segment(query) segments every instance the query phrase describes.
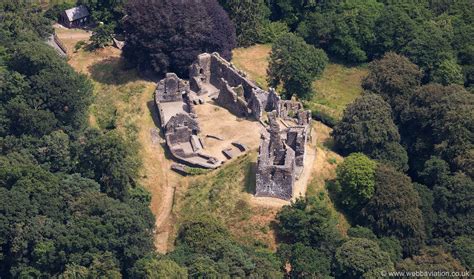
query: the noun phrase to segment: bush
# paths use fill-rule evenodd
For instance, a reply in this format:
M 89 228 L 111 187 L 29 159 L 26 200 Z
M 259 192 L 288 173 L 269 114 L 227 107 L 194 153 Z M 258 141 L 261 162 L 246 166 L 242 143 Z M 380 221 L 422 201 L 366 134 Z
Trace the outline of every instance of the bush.
M 74 48 L 74 52 L 76 52 L 82 48 L 87 44 L 85 41 L 81 40 L 82 41 L 78 41 L 75 45 Z
M 313 119 L 321 122 L 327 126 L 331 128 L 332 128 L 337 125 L 339 121 L 335 118 L 329 114 L 323 111 L 317 109 L 313 109 L 311 110 L 312 114 L 312 117 Z

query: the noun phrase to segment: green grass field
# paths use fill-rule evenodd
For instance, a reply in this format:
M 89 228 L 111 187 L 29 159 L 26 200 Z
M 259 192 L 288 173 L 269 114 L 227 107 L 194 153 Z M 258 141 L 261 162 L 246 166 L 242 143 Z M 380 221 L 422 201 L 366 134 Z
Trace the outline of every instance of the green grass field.
M 321 78 L 313 83 L 313 87 L 314 93 L 311 99 L 307 103 L 310 108 L 319 108 L 324 110 L 332 116 L 339 120 L 342 115 L 343 111 L 347 105 L 354 101 L 358 96 L 362 94 L 363 90 L 361 86 L 362 79 L 367 75 L 368 71 L 365 66 L 349 67 L 339 64 L 330 63 L 326 68 Z

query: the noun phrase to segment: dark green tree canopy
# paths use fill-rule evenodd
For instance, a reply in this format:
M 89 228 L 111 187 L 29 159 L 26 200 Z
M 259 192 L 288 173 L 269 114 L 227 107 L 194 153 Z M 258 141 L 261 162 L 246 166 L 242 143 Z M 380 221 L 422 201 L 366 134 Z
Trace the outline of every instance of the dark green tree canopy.
M 311 246 L 332 255 L 334 250 L 339 244 L 342 238 L 340 233 L 336 226 L 338 222 L 333 213 L 326 205 L 324 200 L 319 200 L 311 196 L 310 198 L 298 199 L 289 206 L 285 206 L 277 215 L 278 225 L 278 232 L 285 242 L 292 243 L 300 242 L 308 246 Z
M 454 259 L 451 255 L 445 252 L 442 248 L 438 247 L 428 247 L 423 249 L 420 254 L 403 260 L 396 265 L 396 269 L 402 271 L 434 270 L 439 271 L 452 272 L 454 271 L 461 272 L 466 270 L 462 267 L 458 260 Z
M 298 243 L 290 245 L 286 244 L 280 245 L 278 252 L 283 263 L 291 265 L 290 277 L 294 278 L 324 278 L 330 275 L 331 261 L 326 255 L 326 254 L 311 247 L 298 242 Z
M 228 12 L 231 19 L 234 23 L 236 28 L 236 37 L 238 46 L 245 47 L 249 46 L 261 41 L 262 32 L 264 27 L 267 23 L 270 11 L 266 5 L 265 0 L 231 0 L 227 1 L 219 1 L 221 2 L 225 2 L 225 7 Z
M 273 45 L 270 55 L 270 59 L 268 71 L 268 81 L 271 86 L 276 87 L 281 84 L 283 86 L 285 95 L 289 98 L 294 94 L 302 98 L 309 97 L 312 90 L 311 86 L 314 79 L 321 75 L 328 61 L 327 57 L 323 50 L 319 49 L 307 44 L 304 40 L 296 35 L 290 33 L 280 37 Z
M 474 230 L 474 217 L 473 213 L 474 207 L 474 181 L 466 175 L 461 173 L 457 173 L 444 179 L 440 184 L 434 187 L 434 200 L 433 207 L 437 215 L 436 221 L 433 232 L 434 237 L 439 238 L 443 238 L 449 241 L 458 236 L 471 234 Z
M 234 277 L 255 277 L 259 278 L 267 276 L 271 278 L 279 278 L 282 276 L 279 270 L 279 264 L 275 257 L 267 252 L 259 252 L 252 248 L 248 248 L 234 241 L 225 227 L 212 217 L 202 216 L 195 219 L 185 222 L 180 228 L 176 242 L 176 249 L 170 254 L 170 258 L 182 266 L 189 267 L 190 276 L 212 277 L 216 275 Z
M 400 239 L 405 255 L 416 253 L 423 244 L 425 237 L 425 231 L 423 217 L 420 208 L 420 199 L 418 194 L 414 188 L 409 177 L 391 167 L 380 164 L 377 169 L 375 177 L 376 185 L 375 193 L 361 211 L 360 222 L 366 224 L 371 227 L 376 234 L 380 236 L 394 236 Z
M 397 127 L 394 123 L 391 114 L 391 108 L 379 95 L 373 94 L 365 94 L 357 99 L 345 109 L 342 119 L 334 128 L 332 134 L 334 138 L 336 148 L 344 155 L 354 152 L 362 152 L 370 157 L 392 165 L 398 169 L 403 170 L 407 170 L 407 156 L 405 151 L 400 144 L 400 135 Z
M 460 86 L 451 85 L 449 86 L 444 86 L 437 84 L 429 84 L 418 89 L 411 98 L 409 104 L 401 114 L 401 132 L 403 136 L 403 140 L 410 155 L 410 167 L 417 171 L 422 171 L 425 161 L 429 160 L 432 156 L 437 156 L 449 163 L 452 171 L 460 170 L 473 177 L 473 157 L 474 121 L 472 115 L 474 104 L 474 99 L 471 94 L 466 91 Z
M 126 3 L 125 10 L 127 15 L 124 21 L 124 29 L 127 35 L 126 42 L 123 52 L 124 57 L 130 62 L 137 65 L 140 69 L 152 71 L 159 74 L 163 74 L 169 71 L 175 72 L 181 76 L 187 76 L 189 67 L 199 54 L 206 52 L 219 52 L 225 59 L 230 60 L 232 50 L 235 46 L 235 28 L 226 13 L 216 0 L 193 1 L 189 0 L 182 0 L 146 1 L 132 0 Z
M 95 179 L 100 182 L 102 191 L 112 197 L 123 200 L 128 199 L 129 189 L 136 186 L 137 172 L 139 165 L 137 161 L 133 160 L 132 151 L 129 145 L 124 142 L 116 132 L 109 132 L 105 134 L 98 134 L 97 131 L 92 131 L 87 134 L 87 139 L 82 148 L 79 158 L 79 169 L 84 176 Z
M 381 271 L 394 271 L 394 266 L 390 259 L 389 254 L 381 250 L 379 246 L 375 241 L 363 238 L 353 238 L 344 243 L 337 249 L 335 257 L 336 261 L 336 274 L 338 278 L 377 278 L 380 274 Z
M 413 93 L 421 83 L 422 73 L 417 65 L 414 64 L 405 57 L 392 52 L 388 52 L 379 60 L 375 60 L 369 64 L 369 74 L 363 81 L 362 85 L 364 89 L 377 94 L 383 97 L 385 101 L 389 103 L 396 117 L 394 119 L 398 121 L 400 111 L 405 108 L 408 103 L 410 98 Z

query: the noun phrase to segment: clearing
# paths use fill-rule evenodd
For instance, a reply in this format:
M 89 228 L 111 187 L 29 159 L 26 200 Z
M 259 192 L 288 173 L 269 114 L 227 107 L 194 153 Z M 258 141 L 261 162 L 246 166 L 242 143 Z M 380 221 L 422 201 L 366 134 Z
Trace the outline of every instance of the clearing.
M 363 90 L 361 86 L 362 79 L 368 74 L 368 69 L 364 66 L 350 67 L 339 64 L 329 63 L 325 69 L 321 78 L 313 83 L 313 88 L 316 93 L 309 102 L 305 102 L 311 110 L 320 110 L 327 113 L 335 119 L 341 119 L 343 111 L 347 105 L 353 102 L 356 98 L 362 94 Z
M 251 151 L 242 156 L 232 160 L 221 168 L 196 177 L 183 177 L 171 171 L 170 166 L 174 161 L 170 160 L 162 138 L 157 136 L 159 124 L 153 101 L 153 93 L 157 83 L 140 79 L 135 70 L 123 70 L 120 50 L 110 47 L 92 52 L 81 50 L 73 52 L 75 44 L 80 41 L 88 41 L 90 36 L 88 32 L 55 26 L 58 37 L 65 44 L 69 51 L 69 63 L 76 70 L 89 76 L 93 82 L 95 99 L 90 111 L 90 124 L 102 130 L 117 129 L 136 148 L 143 163 L 140 182 L 152 195 L 151 209 L 156 217 L 156 227 L 155 244 L 158 252 L 164 253 L 172 249 L 175 235 L 179 224 L 200 214 L 211 214 L 225 222 L 233 234 L 243 243 L 266 246 L 271 249 L 276 249 L 276 239 L 273 228 L 276 214 L 286 202 L 277 203 L 274 198 L 270 203 L 257 204 L 253 195 L 255 185 L 256 151 L 259 144 L 261 126 L 256 122 L 237 118 L 224 109 L 209 103 L 196 107 L 203 133 L 221 136 L 225 139 L 216 149 L 216 153 L 229 144 L 229 140 L 238 140 L 247 145 Z M 315 121 L 313 130 L 317 135 L 311 144 L 313 152 L 308 153 L 306 171 L 302 180 L 311 181 L 296 191 L 305 192 L 306 185 L 308 196 L 326 192 L 325 181 L 334 178 L 336 164 L 343 159 L 325 147 L 331 129 Z M 248 72 L 249 76 L 265 87 L 265 80 L 268 54 L 271 46 L 261 45 L 246 49 L 239 49 L 234 52 L 234 64 Z M 342 231 L 347 223 L 341 215 Z M 246 57 L 246 51 L 251 53 Z
M 242 143 L 252 150 L 258 148 L 260 141 L 260 130 L 264 128 L 257 122 L 239 118 L 232 114 L 227 110 L 215 104 L 211 100 L 201 105 L 197 105 L 194 107 L 198 116 L 199 125 L 201 129 L 201 137 L 204 141 L 205 153 L 217 158 L 222 161 L 228 161 L 221 151 L 227 148 L 232 148 L 235 154 L 239 154 L 241 152 L 232 145 L 232 142 L 238 142 Z M 209 137 L 206 137 L 206 135 L 218 136 L 221 140 Z

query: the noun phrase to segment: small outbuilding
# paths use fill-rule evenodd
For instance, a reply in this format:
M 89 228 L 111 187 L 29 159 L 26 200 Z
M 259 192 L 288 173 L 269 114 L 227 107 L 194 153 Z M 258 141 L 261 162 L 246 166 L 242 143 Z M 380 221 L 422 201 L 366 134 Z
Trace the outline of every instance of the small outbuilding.
M 90 14 L 87 8 L 86 7 L 81 5 L 70 9 L 68 9 L 61 13 L 60 19 L 60 23 L 69 28 L 73 28 L 82 27 L 88 24 L 90 18 Z

